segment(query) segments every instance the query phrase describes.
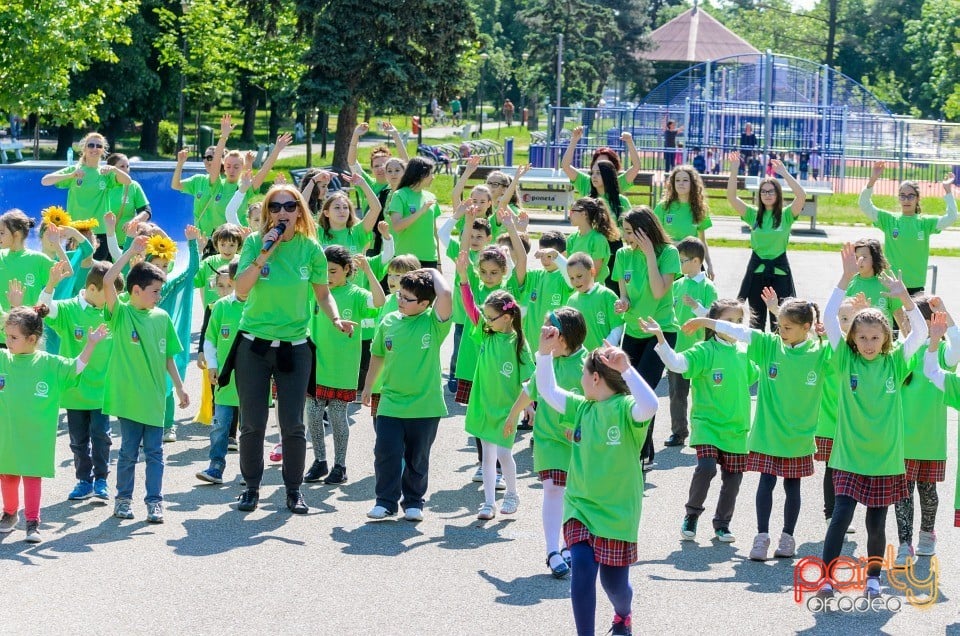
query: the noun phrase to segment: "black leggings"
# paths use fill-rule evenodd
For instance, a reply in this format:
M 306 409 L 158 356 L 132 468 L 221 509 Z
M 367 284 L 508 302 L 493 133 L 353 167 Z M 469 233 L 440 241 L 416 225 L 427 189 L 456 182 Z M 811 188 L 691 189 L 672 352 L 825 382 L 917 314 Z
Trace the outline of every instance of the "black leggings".
M 755 501 L 757 518 L 758 533 L 769 533 L 769 522 L 772 511 L 772 495 L 777 482 L 777 476 L 764 473 L 760 477 Z M 799 516 L 801 504 L 800 478 L 784 478 L 783 485 L 786 498 L 784 509 L 784 519 L 783 532 L 792 536 Z
M 853 498 L 845 495 L 838 495 L 836 500 L 833 512 L 824 543 L 822 560 L 830 567 L 831 562 L 837 558 L 841 553 L 846 532 L 852 520 L 857 503 Z M 868 556 L 870 560 L 867 569 L 868 576 L 876 577 L 880 574 L 886 545 L 885 528 L 888 507 L 868 507 L 866 513 L 867 545 Z
M 826 519 L 831 519 L 835 505 L 835 490 L 833 484 L 833 468 L 825 467 L 823 482 L 824 508 L 824 514 Z
M 631 364 L 654 392 L 664 372 L 664 364 L 654 349 L 658 339 L 653 337 L 641 338 L 635 338 L 625 334 L 623 338 L 623 349 L 627 354 Z M 641 459 L 652 461 L 656 455 L 652 439 L 655 419 L 655 415 L 650 421 L 646 439 L 641 454 Z M 671 347 L 675 347 L 677 333 L 665 332 L 664 337 Z
M 930 532 L 934 531 L 936 517 L 939 501 L 935 482 L 918 482 L 908 481 L 909 496 L 895 504 L 895 513 L 898 530 L 898 536 L 900 543 L 912 544 L 913 534 L 914 503 L 913 498 L 914 486 L 918 490 L 921 510 L 921 520 L 920 529 L 924 532 Z
M 763 274 L 754 274 L 749 272 L 745 275 L 749 278 L 749 285 L 746 299 L 751 309 L 750 326 L 754 329 L 764 330 L 768 314 L 771 333 L 777 330 L 777 322 L 775 316 L 769 312 L 761 297 L 762 290 L 766 283 L 775 290 L 781 303 L 784 298 L 794 294 L 794 286 L 792 275 L 779 275 L 767 276 Z

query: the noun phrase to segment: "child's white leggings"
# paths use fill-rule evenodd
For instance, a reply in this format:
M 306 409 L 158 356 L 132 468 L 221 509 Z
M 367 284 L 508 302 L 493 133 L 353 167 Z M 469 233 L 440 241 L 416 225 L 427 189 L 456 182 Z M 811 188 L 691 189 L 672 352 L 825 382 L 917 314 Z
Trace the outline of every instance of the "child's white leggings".
M 499 460 L 503 476 L 507 486 L 507 493 L 517 494 L 516 476 L 517 470 L 511 448 L 500 447 L 486 441 L 482 446 L 483 457 L 482 462 L 485 503 L 491 506 L 495 505 L 495 499 L 497 470 L 496 465 Z

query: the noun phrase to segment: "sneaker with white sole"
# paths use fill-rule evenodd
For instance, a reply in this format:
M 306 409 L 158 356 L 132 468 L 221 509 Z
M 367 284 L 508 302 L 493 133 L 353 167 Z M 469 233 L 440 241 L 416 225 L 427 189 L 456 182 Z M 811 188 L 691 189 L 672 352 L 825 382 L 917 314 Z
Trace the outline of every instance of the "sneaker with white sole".
M 411 522 L 419 522 L 423 520 L 423 513 L 421 508 L 413 507 L 406 509 L 404 513 L 404 519 Z
M 897 555 L 894 564 L 894 569 L 904 569 L 913 564 L 914 560 L 914 549 L 912 545 L 907 543 L 901 543 L 898 549 Z
M 685 516 L 681 525 L 681 540 L 688 541 L 694 540 L 696 536 L 698 520 L 698 516 L 689 514 Z
M 162 442 L 166 443 L 171 443 L 177 441 L 177 437 L 176 426 L 164 430 Z
M 131 501 L 127 499 L 116 499 L 115 504 L 114 517 L 121 519 L 133 519 L 134 515 L 132 511 Z
M 92 502 L 95 503 L 106 504 L 110 499 L 108 482 L 106 478 L 95 478 L 93 486 L 93 495 Z
M 496 479 L 495 490 L 500 491 L 504 491 L 508 488 L 503 475 L 498 473 Z
M 472 482 L 483 482 L 483 470 L 481 465 L 475 472 L 472 478 Z
M 238 451 L 239 449 L 238 439 L 231 437 L 228 438 L 227 449 L 229 451 Z
M 928 532 L 920 530 L 918 543 L 915 550 L 915 555 L 920 556 L 934 556 L 936 553 L 937 536 L 935 531 Z
M 158 502 L 154 502 L 150 503 L 147 503 L 147 513 L 146 520 L 148 523 L 159 524 L 164 523 L 164 519 L 162 503 Z
M 0 521 L 0 533 L 4 533 L 4 534 L 12 532 L 15 528 L 18 522 L 18 513 L 8 513 L 4 512 Z
M 735 537 L 731 531 L 726 527 L 722 527 L 715 530 L 715 536 L 718 541 L 725 543 L 731 543 L 735 542 Z
M 202 481 L 213 484 L 223 484 L 223 477 L 222 470 L 214 467 L 209 467 L 206 469 L 195 474 L 197 478 Z
M 477 519 L 482 520 L 491 520 L 495 518 L 496 514 L 496 506 L 494 505 L 484 503 L 481 507 L 477 515 Z
M 504 514 L 515 514 L 519 507 L 520 499 L 517 493 L 508 493 L 503 498 L 500 508 L 500 512 Z
M 749 554 L 749 559 L 757 561 L 766 561 L 770 543 L 770 538 L 768 533 L 758 533 L 755 537 L 752 548 Z
M 27 520 L 26 525 L 26 535 L 24 540 L 28 543 L 40 543 L 42 539 L 39 530 L 39 520 Z
M 782 532 L 778 545 L 774 552 L 773 556 L 776 558 L 791 558 L 795 556 L 796 552 L 796 544 L 795 539 L 792 535 Z
M 93 481 L 80 480 L 69 494 L 67 499 L 72 501 L 85 500 L 93 496 Z
M 396 512 L 391 512 L 384 507 L 376 504 L 366 515 L 370 519 L 376 521 L 381 521 L 396 516 Z

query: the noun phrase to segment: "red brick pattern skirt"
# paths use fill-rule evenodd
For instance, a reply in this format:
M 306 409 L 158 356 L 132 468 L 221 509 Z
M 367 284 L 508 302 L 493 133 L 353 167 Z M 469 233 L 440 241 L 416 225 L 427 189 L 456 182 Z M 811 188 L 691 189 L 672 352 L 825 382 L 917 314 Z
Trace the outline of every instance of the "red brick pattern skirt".
M 566 471 L 558 469 L 549 469 L 547 470 L 542 470 L 538 472 L 538 478 L 541 482 L 551 478 L 555 486 L 561 487 L 565 487 L 567 475 Z
M 750 452 L 747 462 L 747 471 L 769 474 L 784 478 L 800 478 L 814 475 L 813 455 L 808 455 L 803 457 L 787 458 L 772 456 L 760 453 Z
M 593 535 L 583 523 L 576 519 L 570 519 L 564 523 L 563 531 L 565 544 L 569 547 L 581 542 L 586 541 L 594 549 L 595 561 L 603 565 L 618 567 L 629 566 L 638 560 L 637 544 L 621 540 L 604 538 Z
M 747 471 L 748 454 L 742 454 L 730 453 L 723 451 L 712 445 L 694 445 L 698 459 L 707 458 L 712 458 L 716 460 L 718 465 L 729 473 L 741 473 Z
M 868 507 L 886 507 L 905 499 L 909 494 L 905 475 L 866 476 L 835 469 L 833 475 L 833 483 L 836 496 L 847 496 Z

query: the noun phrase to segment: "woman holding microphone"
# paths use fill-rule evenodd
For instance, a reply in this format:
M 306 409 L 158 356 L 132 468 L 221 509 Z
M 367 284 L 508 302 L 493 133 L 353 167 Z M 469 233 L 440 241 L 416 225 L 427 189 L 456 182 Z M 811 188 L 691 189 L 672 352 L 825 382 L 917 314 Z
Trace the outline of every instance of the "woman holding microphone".
M 305 396 L 315 390 L 315 346 L 307 337 L 312 294 L 320 308 L 341 331 L 352 335 L 355 323 L 342 320 L 327 285 L 327 263 L 323 250 L 317 241 L 315 223 L 302 196 L 292 184 L 272 186 L 263 201 L 261 231 L 247 236 L 241 252 L 236 283 L 236 296 L 246 300 L 237 337 L 219 379 L 221 387 L 228 383 L 230 371 L 236 371 L 236 385 L 240 398 L 241 427 L 239 444 L 241 472 L 247 488 L 238 498 L 238 510 L 255 511 L 259 500 L 259 488 L 263 472 L 263 446 L 269 411 L 270 381 L 272 377 L 277 387 L 277 412 L 283 449 L 282 473 L 286 490 L 286 505 L 295 514 L 306 514 L 308 510 L 300 490 L 304 471 L 306 439 L 303 419 Z

